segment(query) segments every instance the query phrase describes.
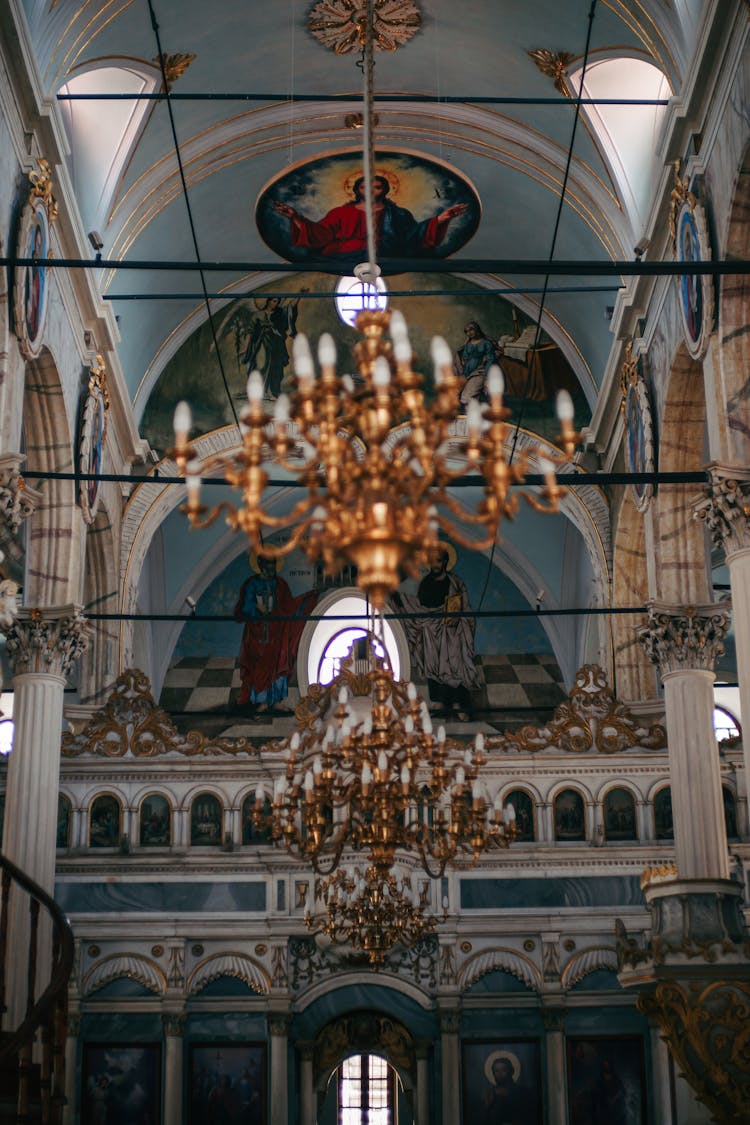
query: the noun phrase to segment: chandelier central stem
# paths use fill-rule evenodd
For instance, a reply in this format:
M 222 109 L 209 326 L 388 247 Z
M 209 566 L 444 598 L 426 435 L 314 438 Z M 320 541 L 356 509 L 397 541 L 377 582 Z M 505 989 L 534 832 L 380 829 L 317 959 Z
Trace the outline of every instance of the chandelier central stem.
M 366 0 L 363 52 L 364 72 L 363 106 L 363 155 L 364 191 L 367 247 L 367 281 L 375 286 L 379 271 L 376 262 L 375 220 L 373 194 L 374 166 L 374 140 L 373 84 L 374 62 L 373 53 L 374 43 L 373 0 Z

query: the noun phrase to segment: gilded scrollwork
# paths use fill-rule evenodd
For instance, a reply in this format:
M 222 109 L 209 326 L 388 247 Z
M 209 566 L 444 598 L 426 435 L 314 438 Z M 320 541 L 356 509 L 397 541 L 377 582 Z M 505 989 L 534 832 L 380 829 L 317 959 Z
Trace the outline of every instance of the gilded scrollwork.
M 750 981 L 728 977 L 721 979 L 693 979 L 685 982 L 671 981 L 658 983 L 654 990 L 641 994 L 638 1000 L 639 1009 L 658 1024 L 685 1077 L 701 1102 L 706 1105 L 718 1121 L 724 1123 L 744 1121 L 750 1104 Z
M 597 752 L 611 754 L 631 749 L 660 749 L 666 745 L 666 730 L 661 724 L 655 724 L 647 728 L 641 727 L 623 703 L 616 700 L 607 681 L 606 674 L 600 666 L 592 664 L 583 666 L 578 672 L 568 700 L 560 705 L 549 723 L 540 727 L 526 726 L 517 732 L 488 737 L 486 746 L 490 749 L 524 752 L 536 752 L 551 748 L 573 753 Z
M 533 49 L 526 52 L 544 76 L 552 78 L 554 87 L 558 92 L 566 96 L 570 96 L 570 92 L 566 84 L 569 67 L 575 56 L 569 51 L 552 51 L 546 48 Z
M 150 681 L 144 673 L 136 669 L 130 669 L 120 675 L 104 707 L 93 716 L 85 728 L 79 733 L 65 732 L 62 739 L 62 756 L 72 758 L 87 754 L 111 758 L 122 758 L 129 754 L 135 757 L 152 758 L 172 753 L 188 756 L 202 755 L 207 756 L 232 755 L 254 753 L 254 745 L 246 738 L 210 739 L 198 731 L 190 731 L 183 735 L 176 728 L 167 712 L 156 704 L 151 691 Z

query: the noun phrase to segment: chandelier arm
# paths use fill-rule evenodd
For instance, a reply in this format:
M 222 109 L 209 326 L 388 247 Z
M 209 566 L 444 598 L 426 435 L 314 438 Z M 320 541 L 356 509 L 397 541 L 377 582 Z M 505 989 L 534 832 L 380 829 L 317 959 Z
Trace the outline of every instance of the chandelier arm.
M 311 516 L 299 524 L 295 530 L 290 533 L 290 537 L 283 545 L 264 544 L 258 533 L 254 544 L 261 553 L 270 558 L 280 558 L 284 557 L 297 547 L 313 522 L 313 517 Z M 261 510 L 256 513 L 255 521 L 263 527 L 276 529 L 288 526 L 297 522 L 312 505 L 312 499 L 308 497 L 303 501 L 298 502 L 293 510 L 285 517 L 274 517 Z M 231 508 L 236 518 L 232 520 L 232 526 L 243 528 L 249 535 L 253 535 L 252 527 L 248 528 L 247 519 L 242 517 L 245 509 L 239 511 Z
M 544 514 L 553 514 L 559 511 L 559 502 L 567 493 L 567 489 L 563 486 L 557 486 L 553 489 L 545 487 L 541 495 L 547 497 L 546 501 L 541 499 L 535 494 L 524 490 L 520 494 L 527 503 L 535 510 Z
M 228 521 L 232 515 L 236 514 L 236 510 L 230 501 L 223 501 L 210 509 L 201 504 L 194 505 L 188 502 L 180 507 L 180 511 L 187 515 L 191 528 L 197 530 L 202 530 L 211 526 L 223 512 L 226 512 Z

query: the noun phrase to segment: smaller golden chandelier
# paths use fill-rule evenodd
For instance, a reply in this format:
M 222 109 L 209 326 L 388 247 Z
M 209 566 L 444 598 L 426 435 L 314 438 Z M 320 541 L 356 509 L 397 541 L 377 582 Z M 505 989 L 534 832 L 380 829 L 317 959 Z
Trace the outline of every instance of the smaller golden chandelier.
M 490 847 L 507 847 L 516 836 L 515 811 L 510 803 L 503 808 L 499 795 L 492 802 L 487 799 L 479 774 L 486 760 L 482 733 L 468 746 L 447 738 L 443 726 L 433 733 L 431 716 L 412 683 L 397 682 L 383 659 L 377 657 L 371 642 L 368 672 L 355 671 L 353 655 L 343 662 L 341 672 L 328 686 L 314 685 L 296 710 L 299 727 L 290 737 L 274 745 L 287 757 L 284 771 L 277 777 L 269 811 L 263 787 L 256 789 L 255 826 L 298 857 L 310 862 L 317 873 L 329 876 L 339 864 L 345 849 L 367 854 L 369 864 L 384 873 L 392 868 L 399 849 L 416 855 L 430 877 L 441 877 L 448 863 L 459 859 L 473 864 Z
M 217 454 L 200 461 L 188 438 L 192 423 L 188 404 L 180 402 L 175 413 L 175 448 L 170 452 L 187 484 L 186 512 L 192 527 L 207 527 L 223 512 L 230 527 L 245 532 L 254 551 L 276 559 L 301 546 L 312 561 L 323 560 L 327 575 L 336 575 L 348 562 L 357 566 L 357 583 L 378 610 L 407 574 L 415 576 L 437 550 L 440 532 L 465 547 L 483 551 L 495 541 L 502 517 L 513 518 L 521 495 L 538 511 L 556 512 L 564 490 L 557 484 L 553 462 L 539 459 L 545 483 L 540 493 L 511 491 L 512 486 L 523 483 L 528 465 L 527 454 L 506 457 L 509 412 L 503 405 L 503 375 L 498 367 L 490 368 L 487 379 L 488 404 L 469 402 L 464 425 L 457 417 L 461 381 L 453 369 L 451 352 L 443 339 L 433 339 L 434 395 L 426 396 L 423 376 L 413 370 L 413 353 L 401 313 L 364 309 L 356 319 L 364 339 L 355 346 L 359 376 L 337 376 L 334 340 L 322 335 L 319 346 L 320 376 L 316 377 L 307 341 L 301 334 L 294 342 L 295 392 L 277 398 L 271 415 L 264 406 L 263 376 L 253 371 L 247 383 L 248 401 L 240 417 L 242 447 L 233 454 Z M 306 491 L 287 515 L 275 516 L 262 507 L 269 476 L 264 465 L 274 462 Z M 241 491 L 241 506 L 224 502 L 208 510 L 200 502 L 201 474 L 209 474 L 220 468 L 227 482 Z M 481 474 L 485 496 L 475 511 L 463 505 L 450 488 L 458 479 L 471 472 Z M 559 392 L 558 404 L 565 455 L 571 458 L 578 438 L 573 429 L 573 404 L 567 392 Z M 281 545 L 266 543 L 264 535 L 288 528 L 288 539 Z M 389 326 L 391 341 L 383 337 Z
M 325 934 L 334 944 L 351 946 L 355 951 L 366 954 L 373 969 L 382 965 L 387 954 L 398 944 L 411 948 L 435 931 L 436 918 L 426 913 L 427 892 L 415 896 L 405 880 L 398 881 L 394 874 L 372 865 L 363 873 L 358 866 L 351 872 L 341 868 L 326 879 L 316 881 L 315 893 L 325 910 L 325 915 L 305 914 L 305 925 L 315 934 Z

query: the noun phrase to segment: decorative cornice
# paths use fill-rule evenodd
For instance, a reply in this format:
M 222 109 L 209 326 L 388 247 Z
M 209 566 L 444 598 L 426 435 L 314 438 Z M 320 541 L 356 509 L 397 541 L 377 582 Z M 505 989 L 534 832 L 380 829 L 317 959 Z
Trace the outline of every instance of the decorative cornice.
M 188 756 L 202 755 L 207 756 L 249 754 L 254 752 L 254 744 L 248 738 L 210 739 L 197 730 L 190 731 L 183 735 L 176 728 L 167 712 L 155 703 L 148 677 L 137 669 L 131 669 L 119 676 L 104 707 L 93 715 L 86 727 L 79 733 L 64 732 L 62 739 L 62 757 L 72 758 L 87 754 L 110 758 L 136 757 L 153 758 L 173 753 Z
M 222 977 L 230 977 L 242 981 L 250 990 L 259 995 L 266 995 L 270 991 L 271 983 L 267 972 L 252 958 L 241 952 L 231 952 L 209 956 L 199 963 L 192 972 L 187 982 L 187 993 L 196 994 L 210 983 Z
M 89 624 L 78 606 L 71 605 L 66 607 L 33 609 L 22 608 L 7 633 L 7 652 L 14 674 L 39 673 L 62 676 L 66 676 L 73 662 L 85 652 L 88 647 L 90 635 Z
M 366 29 L 366 4 L 354 3 L 350 0 L 319 0 L 310 11 L 308 18 L 308 30 L 321 45 L 337 54 L 343 54 L 364 48 Z M 421 28 L 421 15 L 413 0 L 373 0 L 372 25 L 374 49 L 394 51 L 411 40 Z
M 750 473 L 748 469 L 714 462 L 707 466 L 709 481 L 702 489 L 703 496 L 694 503 L 694 518 L 704 521 L 716 546 L 722 548 L 728 556 L 738 551 L 750 549 Z
M 161 968 L 149 958 L 135 953 L 123 953 L 108 956 L 97 962 L 86 974 L 82 983 L 82 991 L 84 995 L 91 994 L 116 979 L 125 978 L 135 981 L 148 991 L 161 995 L 166 989 L 166 978 Z
M 636 630 L 637 638 L 643 646 L 649 659 L 658 666 L 662 677 L 671 672 L 690 670 L 713 670 L 716 660 L 724 653 L 724 642 L 729 626 L 729 612 L 725 607 L 718 605 L 676 607 L 650 602 L 648 606 L 648 623 Z
M 623 703 L 616 700 L 607 681 L 606 674 L 599 665 L 585 665 L 578 671 L 568 700 L 557 708 L 551 721 L 543 727 L 526 726 L 516 733 L 506 732 L 502 735 L 486 737 L 487 749 L 523 752 L 536 752 L 547 749 L 561 750 L 572 753 L 596 752 L 610 754 L 636 748 L 659 749 L 666 745 L 666 733 L 663 726 L 656 724 L 648 728 L 641 727 Z
M 526 51 L 542 74 L 553 79 L 553 85 L 558 92 L 569 97 L 570 93 L 566 85 L 565 79 L 567 78 L 569 65 L 575 57 L 573 53 L 565 51 L 554 52 L 544 47 Z
M 457 983 L 462 991 L 467 991 L 482 977 L 493 971 L 505 972 L 513 976 L 531 990 L 537 992 L 541 990 L 542 982 L 542 974 L 529 958 L 515 949 L 504 947 L 498 947 L 484 950 L 469 957 L 457 974 Z

